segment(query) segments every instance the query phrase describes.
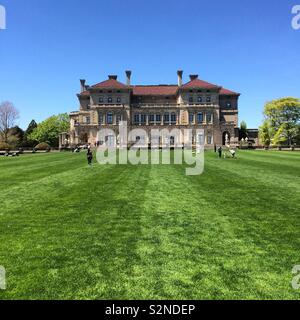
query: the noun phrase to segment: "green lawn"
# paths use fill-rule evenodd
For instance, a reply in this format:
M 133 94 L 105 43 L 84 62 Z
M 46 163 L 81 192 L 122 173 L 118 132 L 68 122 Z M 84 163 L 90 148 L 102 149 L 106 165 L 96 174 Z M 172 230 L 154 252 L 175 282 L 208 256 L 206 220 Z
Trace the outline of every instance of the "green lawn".
M 238 160 L 226 159 L 219 160 L 213 152 L 206 153 L 205 173 L 200 176 L 185 176 L 184 166 L 101 166 L 96 164 L 91 168 L 87 167 L 85 154 L 74 154 L 62 153 L 22 156 L 18 158 L 0 158 L 0 262 L 7 270 L 7 291 L 0 291 L 0 299 L 269 299 L 273 298 L 300 299 L 300 292 L 291 288 L 292 268 L 300 262 L 300 153 L 253 151 L 244 151 L 238 153 Z

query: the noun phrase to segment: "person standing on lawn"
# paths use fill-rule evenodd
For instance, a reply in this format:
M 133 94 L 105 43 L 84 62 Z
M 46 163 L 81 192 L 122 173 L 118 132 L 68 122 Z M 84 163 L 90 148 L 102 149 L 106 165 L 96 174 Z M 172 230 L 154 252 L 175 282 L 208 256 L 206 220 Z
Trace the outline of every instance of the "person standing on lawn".
M 222 150 L 223 152 L 221 145 L 218 149 L 219 158 L 222 158 Z
M 92 166 L 93 155 L 91 150 L 89 149 L 88 148 L 87 157 L 88 165 L 91 166 Z

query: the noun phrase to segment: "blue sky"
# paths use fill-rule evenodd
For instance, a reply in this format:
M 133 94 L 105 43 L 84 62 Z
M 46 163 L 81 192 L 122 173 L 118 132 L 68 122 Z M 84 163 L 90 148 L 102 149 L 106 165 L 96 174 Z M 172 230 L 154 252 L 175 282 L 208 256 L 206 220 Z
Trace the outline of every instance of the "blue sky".
M 300 4 L 300 0 L 218 0 L 214 1 L 126 0 L 61 0 L 0 0 L 0 4 L 6 6 L 7 16 L 7 30 L 0 30 L 0 101 L 11 100 L 20 111 L 19 125 L 25 129 L 32 118 L 39 122 L 50 115 L 76 110 L 78 106 L 76 94 L 79 90 L 79 79 L 84 78 L 91 84 L 105 80 L 108 74 L 118 74 L 121 81 L 125 79 L 124 70 L 129 69 L 133 70 L 133 84 L 177 83 L 176 70 L 184 69 L 186 82 L 190 73 L 198 73 L 201 79 L 212 82 L 241 93 L 240 104 L 240 120 L 245 120 L 249 127 L 256 127 L 261 123 L 263 106 L 266 101 L 284 96 L 300 96 L 300 31 L 292 30 L 291 23 L 293 5 Z

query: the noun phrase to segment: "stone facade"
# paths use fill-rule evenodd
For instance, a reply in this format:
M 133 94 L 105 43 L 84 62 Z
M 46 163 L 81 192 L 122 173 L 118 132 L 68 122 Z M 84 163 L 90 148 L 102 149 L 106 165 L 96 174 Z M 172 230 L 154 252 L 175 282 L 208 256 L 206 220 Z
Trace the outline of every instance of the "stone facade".
M 90 86 L 85 85 L 85 80 L 81 80 L 81 92 L 77 95 L 80 103 L 79 110 L 70 114 L 71 128 L 69 134 L 68 144 L 72 146 L 89 143 L 95 145 L 103 143 L 98 134 L 100 129 L 111 129 L 118 134 L 119 125 L 120 121 L 127 121 L 129 130 L 142 128 L 148 132 L 152 129 L 178 129 L 182 132 L 186 129 L 205 129 L 205 148 L 211 148 L 215 145 L 224 145 L 226 133 L 232 145 L 237 145 L 239 137 L 238 126 L 238 101 L 240 94 L 210 83 L 200 80 L 197 75 L 191 75 L 188 83 L 183 84 L 182 77 L 183 72 L 178 70 L 178 85 L 131 85 L 131 72 L 126 70 L 126 84 L 119 82 L 116 76 L 109 76 L 109 80 Z M 176 143 L 184 143 L 182 135 L 176 138 Z M 150 142 L 145 140 L 145 144 Z

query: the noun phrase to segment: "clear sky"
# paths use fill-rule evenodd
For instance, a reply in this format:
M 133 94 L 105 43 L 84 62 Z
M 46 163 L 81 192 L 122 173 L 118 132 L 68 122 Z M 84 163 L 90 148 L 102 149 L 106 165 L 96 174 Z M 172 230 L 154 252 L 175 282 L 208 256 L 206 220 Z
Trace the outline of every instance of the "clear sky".
M 196 0 L 191 1 L 163 0 L 60 0 L 0 0 L 0 4 L 6 6 L 7 16 L 7 30 L 0 30 L 0 101 L 11 100 L 20 111 L 19 125 L 25 129 L 32 118 L 39 122 L 50 115 L 79 109 L 76 94 L 79 90 L 79 78 L 86 78 L 89 85 L 106 79 L 108 74 L 118 74 L 121 81 L 125 80 L 124 70 L 129 69 L 133 70 L 133 84 L 146 84 L 177 83 L 177 69 L 184 69 L 186 82 L 190 73 L 197 73 L 202 79 L 241 93 L 240 104 L 240 120 L 245 120 L 249 127 L 255 128 L 261 123 L 263 106 L 266 101 L 284 96 L 300 96 L 300 30 L 296 31 L 291 26 L 293 4 L 300 4 L 300 0 L 216 0 L 212 1 Z

